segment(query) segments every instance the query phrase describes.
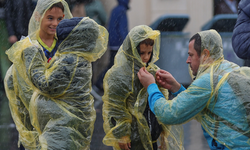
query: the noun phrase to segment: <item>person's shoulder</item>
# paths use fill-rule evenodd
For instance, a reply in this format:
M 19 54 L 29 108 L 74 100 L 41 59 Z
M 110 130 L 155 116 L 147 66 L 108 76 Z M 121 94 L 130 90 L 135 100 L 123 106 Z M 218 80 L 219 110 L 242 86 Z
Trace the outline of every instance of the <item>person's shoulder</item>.
M 246 12 L 249 12 L 250 5 L 250 1 L 248 0 L 242 0 L 240 1 L 238 6 L 240 10 L 244 9 L 245 10 L 244 13 L 247 9 L 248 11 Z

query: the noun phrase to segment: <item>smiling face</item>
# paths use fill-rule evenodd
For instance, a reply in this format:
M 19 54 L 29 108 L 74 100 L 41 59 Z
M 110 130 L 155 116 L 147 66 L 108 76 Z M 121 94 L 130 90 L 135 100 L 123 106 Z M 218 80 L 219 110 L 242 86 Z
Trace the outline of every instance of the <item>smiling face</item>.
M 52 9 L 47 10 L 47 11 L 44 15 L 43 19 L 42 19 L 40 28 L 40 32 L 39 34 L 41 38 L 44 37 L 49 37 L 53 36 L 53 38 L 56 32 L 56 28 L 57 26 L 64 17 L 64 14 L 62 9 L 57 7 L 53 7 Z
M 194 76 L 196 76 L 199 68 L 200 62 L 200 57 L 197 52 L 194 48 L 194 44 L 195 40 L 191 40 L 193 41 L 190 41 L 189 46 L 188 55 L 189 55 L 186 61 L 186 63 L 188 63 L 189 64 L 191 69 Z
M 143 43 L 141 44 L 140 45 L 140 55 L 141 59 L 144 63 L 148 63 L 150 60 L 152 53 L 153 50 L 153 46 L 147 45 Z

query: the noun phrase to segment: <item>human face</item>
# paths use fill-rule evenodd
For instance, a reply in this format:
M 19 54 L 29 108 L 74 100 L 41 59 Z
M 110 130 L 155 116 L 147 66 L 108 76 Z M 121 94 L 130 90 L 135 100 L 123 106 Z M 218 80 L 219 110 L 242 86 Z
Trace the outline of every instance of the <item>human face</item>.
M 151 57 L 153 49 L 153 46 L 147 45 L 143 43 L 144 44 L 140 44 L 140 55 L 141 59 L 144 63 L 148 63 Z
M 196 76 L 199 68 L 200 62 L 200 57 L 194 48 L 194 44 L 195 40 L 193 40 L 189 43 L 189 47 L 188 54 L 189 55 L 186 61 L 187 64 L 189 64 L 191 69 L 194 76 Z
M 56 28 L 57 26 L 64 17 L 64 14 L 61 8 L 56 7 L 52 7 L 54 8 L 47 10 L 47 12 L 45 13 L 43 18 L 41 22 L 40 31 L 40 36 L 53 36 L 53 38 L 56 32 Z

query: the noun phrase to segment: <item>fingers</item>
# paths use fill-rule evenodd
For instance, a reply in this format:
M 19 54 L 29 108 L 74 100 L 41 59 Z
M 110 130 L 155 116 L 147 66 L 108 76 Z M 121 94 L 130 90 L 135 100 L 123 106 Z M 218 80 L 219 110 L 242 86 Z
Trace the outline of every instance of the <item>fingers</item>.
M 120 146 L 121 150 L 130 150 L 131 148 L 131 143 L 119 143 L 119 148 Z
M 137 75 L 140 81 L 141 78 L 141 74 L 139 69 L 139 73 L 138 71 Z
M 149 72 L 144 68 L 146 67 L 142 67 L 137 74 L 139 79 L 141 79 L 143 74 L 148 74 Z
M 128 148 L 131 149 L 131 143 L 126 143 L 128 144 Z
M 156 74 L 160 73 L 161 74 L 167 74 L 168 72 L 164 70 L 160 69 L 156 72 Z

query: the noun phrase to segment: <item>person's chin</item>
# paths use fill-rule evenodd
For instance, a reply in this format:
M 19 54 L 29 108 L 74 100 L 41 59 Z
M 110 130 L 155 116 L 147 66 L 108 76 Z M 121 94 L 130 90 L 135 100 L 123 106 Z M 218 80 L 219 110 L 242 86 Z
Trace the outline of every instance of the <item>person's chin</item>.
M 50 35 L 55 35 L 56 32 L 49 32 Z

